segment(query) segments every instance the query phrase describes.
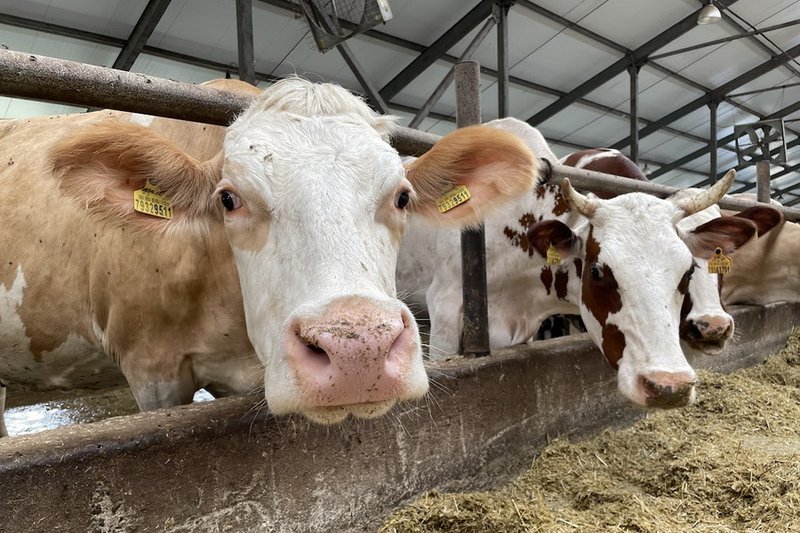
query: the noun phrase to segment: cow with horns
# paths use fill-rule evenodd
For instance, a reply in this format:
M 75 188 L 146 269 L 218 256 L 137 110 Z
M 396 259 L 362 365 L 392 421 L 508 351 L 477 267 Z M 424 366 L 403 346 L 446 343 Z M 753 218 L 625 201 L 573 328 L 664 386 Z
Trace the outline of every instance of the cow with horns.
M 679 342 L 680 311 L 695 265 L 693 256 L 708 257 L 720 246 L 729 253 L 751 239 L 758 231 L 752 221 L 727 216 L 685 233 L 676 226 L 680 220 L 713 205 L 731 185 L 734 174 L 732 170 L 714 187 L 680 199 L 661 199 L 641 193 L 622 194 L 610 200 L 580 194 L 565 180 L 560 188 L 540 180 L 533 190 L 486 220 L 486 244 L 490 345 L 495 348 L 529 341 L 546 316 L 579 312 L 594 342 L 618 373 L 618 386 L 623 395 L 638 405 L 676 408 L 693 401 L 695 373 L 686 360 Z M 427 307 L 431 323 L 430 349 L 432 357 L 458 352 L 461 335 L 461 276 L 457 232 L 444 230 L 430 243 L 430 235 L 413 226 L 401 251 L 398 269 L 398 287 L 413 303 Z M 486 125 L 515 133 L 536 153 L 553 163 L 557 161 L 540 132 L 523 122 L 511 118 L 492 121 Z
M 424 156 L 406 167 L 388 141 L 394 120 L 376 115 L 363 101 L 340 87 L 291 78 L 272 84 L 226 131 L 222 150 L 209 160 L 198 160 L 159 133 L 108 112 L 2 122 L 0 202 L 0 381 L 46 388 L 100 385 L 104 367 L 119 366 L 142 410 L 190 402 L 194 391 L 203 386 L 216 394 L 251 390 L 263 382 L 268 405 L 275 414 L 298 413 L 321 423 L 335 423 L 350 415 L 369 418 L 385 414 L 396 402 L 423 396 L 428 389 L 417 326 L 407 307 L 396 298 L 394 268 L 407 219 L 433 225 L 460 227 L 477 224 L 485 215 L 531 187 L 538 161 L 527 146 L 510 133 L 478 125 L 446 135 Z M 435 201 L 460 185 L 468 187 L 474 199 L 441 214 Z M 242 357 L 251 362 L 255 352 L 264 369 L 228 363 Z

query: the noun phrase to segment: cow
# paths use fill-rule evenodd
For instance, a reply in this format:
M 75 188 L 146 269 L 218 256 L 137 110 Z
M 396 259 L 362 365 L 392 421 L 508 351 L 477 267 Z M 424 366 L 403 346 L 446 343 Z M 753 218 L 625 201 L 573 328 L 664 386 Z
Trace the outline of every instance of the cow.
M 793 252 L 800 237 L 800 229 L 796 223 L 784 221 L 781 212 L 765 205 L 752 207 L 738 213 L 722 211 L 715 206 L 687 219 L 692 227 L 719 217 L 725 214 L 749 219 L 757 225 L 759 237 L 743 246 L 731 255 L 732 264 L 729 272 L 724 274 L 709 274 L 706 260 L 699 261 L 698 276 L 703 287 L 711 286 L 725 305 L 742 304 L 762 305 L 779 301 L 800 302 L 800 270 L 793 259 Z M 690 291 L 691 298 L 684 305 L 690 309 L 697 304 L 697 295 Z M 733 198 L 755 201 L 755 194 L 735 194 Z M 771 205 L 781 205 L 776 201 L 772 200 Z
M 578 309 L 594 342 L 617 371 L 620 392 L 637 405 L 672 408 L 692 402 L 696 375 L 687 362 L 679 344 L 679 312 L 694 266 L 692 256 L 709 257 L 711 241 L 731 252 L 754 236 L 756 229 L 751 221 L 727 217 L 693 232 L 679 236 L 676 224 L 680 219 L 714 204 L 729 187 L 735 173 L 730 172 L 718 185 L 680 201 L 665 200 L 639 193 L 624 194 L 609 200 L 580 194 L 565 179 L 561 188 L 539 180 L 533 193 L 521 196 L 517 201 L 494 214 L 485 221 L 490 344 L 493 348 L 525 342 L 533 336 L 543 319 L 554 314 L 574 314 Z M 398 268 L 398 287 L 413 303 L 427 306 L 431 322 L 430 351 L 432 357 L 459 352 L 461 331 L 461 278 L 457 231 L 441 231 L 431 245 L 429 235 L 412 226 L 401 251 Z M 491 121 L 487 125 L 515 133 L 538 155 L 551 162 L 558 162 L 540 133 L 522 121 L 510 118 Z
M 724 349 L 726 342 L 734 335 L 735 325 L 733 318 L 727 312 L 720 298 L 717 282 L 708 273 L 708 265 L 705 258 L 699 257 L 695 259 L 698 264 L 689 283 L 689 289 L 684 299 L 681 312 L 680 336 L 688 345 L 709 355 L 718 354 Z M 606 148 L 595 148 L 577 151 L 562 158 L 561 163 L 567 166 L 611 174 L 639 181 L 649 181 L 639 166 L 618 150 Z M 780 213 L 768 207 L 754 207 L 732 215 L 749 219 L 756 223 L 759 235 L 763 235 L 781 220 Z M 679 232 L 686 233 L 690 232 L 703 223 L 720 216 L 719 208 L 714 205 L 702 211 L 682 219 L 677 225 Z M 687 189 L 676 194 L 674 200 L 696 193 L 697 189 Z M 613 193 L 596 193 L 598 197 L 608 199 L 613 197 Z
M 43 388 L 98 386 L 105 367 L 119 367 L 142 410 L 190 402 L 194 390 L 203 386 L 213 393 L 247 391 L 263 383 L 267 405 L 275 415 L 298 413 L 315 422 L 333 424 L 350 415 L 367 418 L 383 415 L 397 402 L 421 397 L 429 390 L 417 326 L 407 306 L 397 299 L 394 271 L 406 219 L 425 220 L 433 226 L 469 227 L 531 187 L 538 161 L 527 146 L 510 133 L 481 126 L 462 129 L 440 139 L 428 153 L 406 167 L 388 141 L 396 120 L 375 114 L 362 99 L 338 86 L 289 77 L 270 86 L 226 129 L 222 151 L 207 160 L 196 159 L 155 130 L 107 112 L 3 122 L 0 137 L 0 222 L 5 230 L 0 235 L 0 380 Z M 462 187 L 470 191 L 471 199 L 440 213 L 436 201 Z M 264 368 L 256 371 L 226 362 L 255 353 Z M 229 371 L 224 388 L 219 392 L 216 382 Z

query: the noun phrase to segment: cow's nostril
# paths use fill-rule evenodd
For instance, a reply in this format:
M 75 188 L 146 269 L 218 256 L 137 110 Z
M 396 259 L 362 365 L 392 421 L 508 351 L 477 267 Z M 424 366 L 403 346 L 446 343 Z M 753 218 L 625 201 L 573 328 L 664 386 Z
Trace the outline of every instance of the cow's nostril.
M 318 345 L 316 342 L 302 335 L 298 334 L 300 340 L 307 349 L 306 357 L 312 358 L 320 362 L 330 363 L 330 358 L 326 350 Z

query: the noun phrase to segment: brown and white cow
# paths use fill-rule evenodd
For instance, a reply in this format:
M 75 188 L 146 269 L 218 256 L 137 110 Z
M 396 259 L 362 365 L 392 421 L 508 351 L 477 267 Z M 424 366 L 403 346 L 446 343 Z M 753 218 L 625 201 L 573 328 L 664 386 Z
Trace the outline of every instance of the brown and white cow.
M 107 112 L 3 122 L 0 134 L 0 225 L 0 380 L 43 388 L 97 385 L 104 368 L 119 365 L 142 410 L 188 402 L 199 386 L 215 391 L 220 376 L 226 376 L 226 391 L 248 391 L 263 381 L 268 406 L 277 414 L 297 412 L 322 423 L 334 423 L 349 415 L 379 417 L 398 401 L 422 397 L 428 389 L 416 323 L 405 305 L 396 298 L 394 272 L 400 240 L 408 217 L 458 227 L 476 223 L 498 205 L 530 188 L 537 163 L 530 150 L 513 135 L 486 127 L 465 128 L 441 139 L 430 152 L 406 168 L 387 140 L 394 120 L 374 114 L 363 101 L 340 87 L 292 78 L 271 85 L 226 131 L 223 151 L 205 162 L 194 158 L 157 132 Z M 134 194 L 150 179 L 174 211 L 170 220 L 134 211 Z M 468 186 L 473 199 L 441 215 L 435 201 L 458 185 Z M 254 350 L 266 371 L 229 374 L 228 361 L 250 356 Z
M 698 256 L 681 311 L 680 337 L 687 344 L 708 354 L 715 354 L 724 349 L 726 342 L 733 337 L 735 326 L 733 318 L 727 312 L 721 300 L 715 275 L 708 274 L 706 258 Z M 646 175 L 633 161 L 617 150 L 605 148 L 580 150 L 561 159 L 562 164 L 593 171 L 602 172 L 640 181 L 647 181 Z M 734 216 L 751 220 L 756 223 L 759 235 L 763 235 L 781 220 L 780 213 L 771 208 L 757 206 L 739 213 L 730 213 Z M 679 233 L 687 234 L 705 222 L 720 216 L 719 208 L 715 205 L 683 219 L 677 225 Z M 687 189 L 676 194 L 674 200 L 698 193 L 698 189 Z M 609 199 L 615 195 L 608 193 L 597 193 L 598 197 Z
M 525 342 L 533 336 L 544 318 L 556 314 L 574 314 L 579 311 L 593 340 L 618 372 L 618 388 L 627 398 L 640 405 L 667 407 L 684 405 L 693 399 L 695 374 L 686 361 L 679 342 L 680 309 L 693 266 L 693 255 L 708 256 L 711 241 L 732 250 L 750 239 L 757 230 L 751 221 L 727 217 L 694 233 L 679 235 L 675 224 L 684 217 L 712 205 L 727 189 L 733 178 L 732 173 L 717 186 L 679 202 L 664 200 L 640 193 L 625 194 L 609 200 L 580 195 L 565 182 L 563 189 L 551 184 L 538 184 L 533 194 L 526 194 L 485 220 L 490 341 L 492 348 Z M 427 305 L 431 323 L 431 356 L 458 352 L 461 334 L 461 275 L 457 232 L 441 232 L 430 245 L 430 235 L 413 228 L 406 238 L 398 267 L 398 288 L 414 303 Z M 537 154 L 553 162 L 557 161 L 539 131 L 516 119 L 502 119 L 486 124 L 515 133 Z M 545 259 L 551 244 L 558 251 L 557 265 L 548 264 Z

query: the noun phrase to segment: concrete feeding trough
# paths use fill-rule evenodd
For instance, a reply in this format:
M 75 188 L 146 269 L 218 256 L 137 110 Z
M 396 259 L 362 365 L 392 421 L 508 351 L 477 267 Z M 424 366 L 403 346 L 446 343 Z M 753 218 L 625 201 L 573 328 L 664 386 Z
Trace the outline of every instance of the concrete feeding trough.
M 158 411 L 5 439 L 0 446 L 0 531 L 371 531 L 394 508 L 433 487 L 472 491 L 500 484 L 528 467 L 535 452 L 555 436 L 579 437 L 606 427 L 628 424 L 645 413 L 627 403 L 617 391 L 615 374 L 584 334 L 506 349 L 482 359 L 453 359 L 430 372 L 437 384 L 427 402 L 398 409 L 395 416 L 373 421 L 355 421 L 332 427 L 313 425 L 297 418 L 277 419 L 258 406 L 258 398 L 240 397 Z M 800 304 L 735 307 L 738 340 L 719 356 L 691 356 L 694 367 L 725 371 L 751 365 L 782 346 L 794 324 L 800 319 Z

